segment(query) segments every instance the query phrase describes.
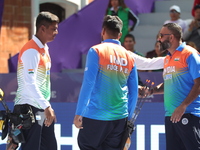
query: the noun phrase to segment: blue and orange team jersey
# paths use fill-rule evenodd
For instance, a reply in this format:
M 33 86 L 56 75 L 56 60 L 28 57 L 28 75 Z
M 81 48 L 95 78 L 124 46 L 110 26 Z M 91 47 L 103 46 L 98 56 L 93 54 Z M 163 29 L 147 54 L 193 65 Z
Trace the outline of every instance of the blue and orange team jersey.
M 135 107 L 137 98 L 138 90 L 138 82 L 137 71 L 134 62 L 134 60 L 131 56 L 128 51 L 121 46 L 119 41 L 109 39 L 98 45 L 92 47 L 89 51 L 87 57 L 86 65 L 83 82 L 77 105 L 76 115 L 80 115 L 88 118 L 100 120 L 115 120 L 125 118 L 130 114 L 132 114 Z
M 164 64 L 163 78 L 164 80 L 164 99 L 165 111 L 166 111 L 165 115 L 167 116 L 171 116 L 175 109 L 183 102 L 190 92 L 194 84 L 195 79 L 200 77 L 200 61 L 199 54 L 196 50 L 189 46 L 188 46 L 184 43 L 182 43 L 176 50 L 173 55 L 168 54 L 165 59 Z M 190 113 L 200 117 L 200 96 L 198 96 L 186 109 L 185 113 Z

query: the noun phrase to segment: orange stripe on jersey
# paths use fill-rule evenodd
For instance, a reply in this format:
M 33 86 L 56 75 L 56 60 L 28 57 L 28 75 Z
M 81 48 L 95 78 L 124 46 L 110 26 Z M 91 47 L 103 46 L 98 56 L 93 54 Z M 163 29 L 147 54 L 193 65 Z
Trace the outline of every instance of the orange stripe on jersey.
M 122 67 L 123 70 L 128 70 L 127 74 L 128 73 L 130 73 L 134 66 L 134 61 L 132 57 L 130 57 L 130 55 L 127 50 L 118 45 L 113 43 L 113 49 L 110 49 L 112 43 L 103 43 L 105 44 L 100 44 L 93 47 L 95 49 L 98 54 L 100 59 L 99 60 L 100 65 L 105 67 L 109 64 L 113 65 L 113 69 L 118 69 Z M 99 51 L 103 49 L 105 51 Z M 126 74 L 126 71 L 125 72 Z
M 188 55 L 191 55 L 193 52 L 198 53 L 195 49 L 189 46 L 185 46 L 183 50 L 182 51 L 176 50 L 172 56 L 168 55 L 166 56 L 164 64 L 164 68 L 166 68 L 166 66 L 176 66 L 178 68 L 183 68 L 187 67 L 186 59 L 190 56 Z
M 39 66 L 45 66 L 47 62 L 50 62 L 50 58 L 49 55 L 47 55 L 44 49 L 45 48 L 39 48 L 39 47 L 32 38 L 31 40 L 24 45 L 19 54 L 18 59 L 19 62 L 22 63 L 21 57 L 24 52 L 29 49 L 34 49 L 38 51 L 41 55 L 40 54 L 40 59 Z M 44 56 L 45 54 L 45 58 Z

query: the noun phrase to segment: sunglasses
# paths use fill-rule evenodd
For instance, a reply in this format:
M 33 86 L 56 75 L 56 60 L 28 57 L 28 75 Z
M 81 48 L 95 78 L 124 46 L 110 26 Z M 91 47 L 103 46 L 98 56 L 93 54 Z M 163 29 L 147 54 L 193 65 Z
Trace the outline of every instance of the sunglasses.
M 159 33 L 158 38 L 161 38 L 165 36 L 166 35 L 172 35 L 170 34 L 165 34 Z

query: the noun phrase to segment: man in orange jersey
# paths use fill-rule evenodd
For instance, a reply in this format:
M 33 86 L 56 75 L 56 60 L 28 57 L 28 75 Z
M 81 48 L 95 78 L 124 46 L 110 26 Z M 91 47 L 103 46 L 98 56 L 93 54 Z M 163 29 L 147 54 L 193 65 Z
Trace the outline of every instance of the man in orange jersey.
M 17 77 L 18 81 L 18 88 L 15 100 L 14 108 L 13 112 L 17 114 L 26 114 L 25 110 L 32 110 L 34 117 L 35 121 L 29 129 L 23 129 L 23 123 L 21 128 L 26 142 L 21 144 L 21 150 L 57 150 L 57 144 L 54 132 L 54 122 L 56 121 L 56 117 L 54 112 L 49 101 L 50 99 L 50 74 L 51 62 L 48 50 L 47 42 L 53 41 L 55 37 L 58 33 L 58 26 L 59 20 L 57 16 L 49 12 L 40 12 L 36 20 L 36 33 L 31 40 L 26 43 L 21 50 L 19 54 L 18 61 Z
M 166 146 L 166 150 L 198 150 L 200 147 L 200 84 L 200 61 L 199 54 L 197 50 L 189 46 L 184 42 L 182 44 L 182 31 L 181 27 L 177 24 L 173 23 L 170 23 L 163 25 L 160 31 L 158 39 L 160 46 L 162 50 L 168 50 L 168 54 L 165 59 L 164 64 L 164 69 L 163 74 L 164 84 L 162 83 L 154 88 L 153 91 L 154 94 L 164 92 L 165 120 Z
M 78 143 L 81 150 L 93 150 L 91 149 L 100 150 L 120 150 L 121 143 L 123 134 L 125 131 L 128 117 L 130 119 L 133 112 L 135 108 L 138 94 L 138 78 L 134 60 L 131 56 L 129 52 L 122 46 L 119 40 L 121 36 L 122 22 L 117 16 L 111 16 L 109 15 L 104 18 L 102 31 L 101 34 L 103 39 L 102 43 L 94 46 L 90 48 L 87 57 L 86 67 L 85 69 L 83 82 L 79 97 L 76 111 L 76 115 L 74 119 L 74 123 L 77 128 L 79 128 Z

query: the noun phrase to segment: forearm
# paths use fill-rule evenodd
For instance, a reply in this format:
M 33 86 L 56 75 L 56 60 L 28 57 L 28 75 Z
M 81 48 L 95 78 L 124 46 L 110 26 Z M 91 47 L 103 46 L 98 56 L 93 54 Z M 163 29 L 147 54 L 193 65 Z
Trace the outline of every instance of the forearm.
M 128 104 L 129 120 L 130 120 L 135 109 L 137 101 L 138 95 L 138 76 L 136 68 L 134 67 L 132 70 L 128 80 L 127 86 L 128 84 Z
M 138 55 L 131 52 L 130 53 L 131 55 L 135 60 L 136 65 L 138 70 L 153 70 L 162 69 L 164 65 L 164 61 L 165 57 L 161 57 L 151 58 L 153 59 L 149 58 L 142 57 Z
M 183 102 L 180 104 L 185 107 L 185 108 L 189 105 L 197 98 L 200 93 L 200 83 L 198 84 L 194 84 L 194 85 L 190 92 Z
M 76 111 L 76 115 L 83 115 L 84 112 L 86 107 L 87 107 L 90 97 L 91 94 L 96 80 L 96 78 L 98 71 L 98 63 L 99 59 L 97 53 L 92 49 L 91 48 L 88 52 L 86 64 L 86 68 L 88 69 L 85 69 L 83 81 L 79 97 Z

